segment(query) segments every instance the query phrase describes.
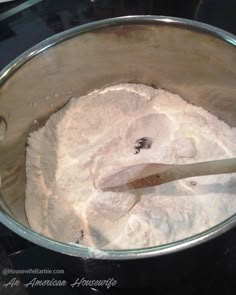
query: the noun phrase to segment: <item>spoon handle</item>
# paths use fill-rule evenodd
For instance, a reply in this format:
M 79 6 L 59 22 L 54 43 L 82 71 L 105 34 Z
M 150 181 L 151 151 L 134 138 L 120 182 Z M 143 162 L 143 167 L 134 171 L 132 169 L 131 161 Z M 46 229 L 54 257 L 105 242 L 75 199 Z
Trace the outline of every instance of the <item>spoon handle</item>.
M 102 187 L 103 191 L 126 191 L 132 189 L 136 189 L 154 186 L 173 181 L 177 180 L 196 176 L 211 175 L 223 174 L 228 173 L 232 173 L 236 172 L 236 158 L 229 158 L 231 159 L 226 159 L 203 162 L 197 163 L 176 165 L 159 163 L 153 163 L 139 164 L 135 166 L 131 166 L 111 176 L 104 180 Z
M 160 169 L 160 164 L 153 164 L 149 165 L 151 173 L 149 173 L 149 176 L 144 177 L 140 177 L 137 179 L 129 182 L 123 185 L 119 185 L 116 189 L 116 191 L 125 191 L 128 189 L 136 189 L 158 185 L 169 182 L 181 179 L 197 176 L 212 175 L 236 172 L 236 158 L 229 158 L 231 159 L 226 159 L 211 161 L 190 164 L 176 165 L 162 164 Z
M 228 173 L 232 173 L 236 172 L 236 158 L 231 158 L 229 159 L 225 159 L 212 161 L 195 163 L 191 164 L 187 164 L 175 166 L 176 165 L 170 165 L 173 167 L 169 167 L 171 172 L 174 167 L 174 174 L 176 174 L 177 179 L 181 179 L 183 178 L 196 176 L 211 175 L 221 174 Z M 168 173 L 168 169 L 166 172 Z

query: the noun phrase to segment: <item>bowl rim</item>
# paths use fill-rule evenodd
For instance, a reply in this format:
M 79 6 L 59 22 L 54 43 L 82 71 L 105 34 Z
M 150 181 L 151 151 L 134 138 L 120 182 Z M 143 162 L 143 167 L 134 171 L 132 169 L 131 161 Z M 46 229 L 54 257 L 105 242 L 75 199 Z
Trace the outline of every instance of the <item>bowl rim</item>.
M 161 245 L 146 248 L 128 249 L 106 250 L 87 247 L 73 243 L 65 243 L 57 241 L 42 235 L 21 224 L 6 212 L 0 211 L 0 222 L 17 234 L 31 242 L 46 248 L 60 253 L 78 257 L 111 260 L 120 260 L 139 259 L 146 258 L 168 254 L 187 249 L 188 248 L 199 245 L 212 239 L 232 229 L 236 224 L 236 213 L 222 222 L 202 232 L 186 238 L 173 242 Z M 113 18 L 109 18 L 104 20 L 96 21 L 70 29 L 58 34 L 52 36 L 37 44 L 23 53 L 6 66 L 0 73 L 0 88 L 8 78 L 18 69 L 31 59 L 47 49 L 73 37 L 102 28 L 120 25 L 135 24 L 167 24 L 176 27 L 182 27 L 215 36 L 229 44 L 236 47 L 236 36 L 216 27 L 196 21 L 173 17 L 165 16 L 141 15 L 133 15 Z

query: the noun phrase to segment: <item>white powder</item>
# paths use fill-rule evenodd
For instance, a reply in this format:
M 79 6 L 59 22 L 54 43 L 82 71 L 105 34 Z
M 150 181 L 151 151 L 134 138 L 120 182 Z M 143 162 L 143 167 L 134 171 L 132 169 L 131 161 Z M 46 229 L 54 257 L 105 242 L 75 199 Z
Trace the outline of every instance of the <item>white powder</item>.
M 86 96 L 71 100 L 63 109 L 53 115 L 43 128 L 30 134 L 27 151 L 26 170 L 27 174 L 26 205 L 27 216 L 32 229 L 62 242 L 76 243 L 99 248 L 135 248 L 152 246 L 178 240 L 200 232 L 224 220 L 236 212 L 236 199 L 235 194 L 236 176 L 231 174 L 190 178 L 134 192 L 120 193 L 102 192 L 95 187 L 101 178 L 125 166 L 144 162 L 187 163 L 219 159 L 236 156 L 236 132 L 223 122 L 203 109 L 189 104 L 179 96 L 160 89 L 156 89 L 144 85 L 128 84 L 120 84 L 101 90 L 97 90 Z M 137 140 L 145 137 L 151 140 L 151 148 L 145 149 L 137 148 Z

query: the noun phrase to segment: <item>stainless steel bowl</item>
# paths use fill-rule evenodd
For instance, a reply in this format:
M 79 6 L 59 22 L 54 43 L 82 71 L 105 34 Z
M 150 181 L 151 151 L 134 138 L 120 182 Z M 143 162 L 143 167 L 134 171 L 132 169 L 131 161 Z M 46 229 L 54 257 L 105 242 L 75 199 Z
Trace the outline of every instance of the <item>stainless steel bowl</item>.
M 85 247 L 69 244 L 64 244 L 45 237 L 33 231 L 29 227 L 24 209 L 25 191 L 25 153 L 26 141 L 28 133 L 43 125 L 50 115 L 60 108 L 73 96 L 77 97 L 97 88 L 121 82 L 136 82 L 163 88 L 172 92 L 179 94 L 189 102 L 196 105 L 201 106 L 232 126 L 236 126 L 236 38 L 231 34 L 211 26 L 196 22 L 177 18 L 149 16 L 129 16 L 100 21 L 78 27 L 56 35 L 40 43 L 23 54 L 6 67 L 0 74 L 0 174 L 1 178 L 0 213 L 0 221 L 19 235 L 39 245 L 63 254 L 88 259 L 110 261 L 117 260 L 116 270 L 121 261 L 165 257 L 197 247 L 229 232 L 236 224 L 236 214 L 220 224 L 204 232 L 180 241 L 155 247 L 130 250 L 105 250 L 101 252 L 95 252 Z

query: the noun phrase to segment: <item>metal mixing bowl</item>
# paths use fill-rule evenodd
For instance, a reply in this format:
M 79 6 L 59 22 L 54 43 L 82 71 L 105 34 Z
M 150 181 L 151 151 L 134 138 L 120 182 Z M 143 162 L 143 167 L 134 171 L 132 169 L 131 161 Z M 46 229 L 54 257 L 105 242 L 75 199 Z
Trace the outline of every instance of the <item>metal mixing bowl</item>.
M 0 221 L 19 235 L 37 244 L 65 255 L 60 255 L 71 259 L 82 258 L 72 261 L 96 264 L 97 269 L 107 275 L 115 275 L 122 270 L 118 277 L 123 280 L 126 272 L 122 266 L 136 268 L 136 279 L 150 269 L 149 258 L 158 258 L 165 263 L 169 259 L 175 259 L 179 253 L 196 253 L 200 245 L 212 245 L 211 240 L 216 246 L 217 236 L 224 237 L 236 224 L 236 215 L 202 233 L 174 243 L 149 248 L 130 250 L 108 250 L 101 252 L 95 252 L 83 246 L 60 243 L 36 233 L 29 228 L 24 208 L 25 192 L 25 147 L 28 133 L 43 125 L 50 115 L 59 109 L 73 96 L 78 97 L 94 89 L 121 82 L 135 82 L 163 88 L 171 92 L 179 94 L 190 103 L 203 107 L 231 126 L 236 126 L 236 37 L 215 27 L 188 20 L 166 17 L 144 16 L 129 16 L 100 21 L 78 27 L 54 36 L 33 47 L 9 64 L 0 74 L 0 175 L 1 179 L 0 212 Z M 142 259 L 146 261 L 142 266 L 143 270 L 129 263 Z M 181 259 L 177 257 L 176 264 L 181 263 Z M 189 263 L 194 263 L 189 258 Z

